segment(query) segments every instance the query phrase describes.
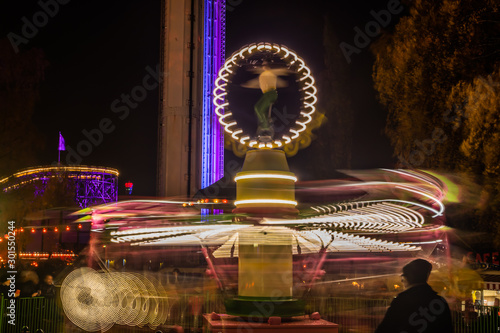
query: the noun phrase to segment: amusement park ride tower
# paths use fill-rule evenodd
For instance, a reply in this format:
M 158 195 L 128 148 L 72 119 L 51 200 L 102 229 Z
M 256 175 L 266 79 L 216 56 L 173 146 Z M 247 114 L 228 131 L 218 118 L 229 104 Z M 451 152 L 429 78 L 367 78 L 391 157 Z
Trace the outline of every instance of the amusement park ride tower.
M 288 324 L 279 328 L 294 332 L 338 332 L 337 325 L 317 318 L 303 317 L 305 306 L 303 301 L 293 297 L 293 232 L 284 228 L 270 228 L 257 221 L 267 218 L 282 218 L 287 217 L 293 220 L 299 212 L 296 208 L 295 193 L 296 176 L 289 170 L 285 152 L 291 150 L 313 119 L 315 111 L 316 95 L 315 81 L 304 61 L 291 50 L 284 46 L 267 43 L 259 43 L 246 46 L 234 53 L 223 65 L 215 84 L 214 97 L 215 111 L 227 135 L 231 136 L 240 151 L 245 152 L 245 159 L 242 169 L 235 177 L 237 192 L 234 214 L 244 214 L 257 222 L 251 231 L 238 235 L 238 293 L 236 297 L 227 299 L 225 303 L 227 314 L 244 318 L 267 317 L 260 311 L 263 307 L 273 309 L 269 322 L 257 324 L 251 320 L 245 324 L 228 316 L 223 320 L 218 316 L 205 316 L 212 332 L 223 330 L 228 333 L 244 329 L 250 329 L 265 332 L 272 330 L 274 325 L 280 325 L 283 317 Z M 244 69 L 248 59 L 252 59 L 250 71 L 258 74 L 257 78 L 241 85 L 247 88 L 258 88 L 263 93 L 253 108 L 258 120 L 257 131 L 255 135 L 248 134 L 239 127 L 234 115 L 227 89 L 236 73 Z M 286 85 L 279 75 L 291 75 L 295 77 L 301 102 L 300 111 L 295 122 L 285 132 L 278 135 L 273 125 L 272 108 L 278 97 L 277 87 Z
M 158 167 L 157 190 L 159 196 L 192 196 L 198 190 L 214 183 L 223 176 L 223 133 L 212 104 L 212 93 L 217 72 L 224 60 L 225 20 L 225 0 L 162 0 L 160 72 L 164 74 L 160 87 L 158 142 Z

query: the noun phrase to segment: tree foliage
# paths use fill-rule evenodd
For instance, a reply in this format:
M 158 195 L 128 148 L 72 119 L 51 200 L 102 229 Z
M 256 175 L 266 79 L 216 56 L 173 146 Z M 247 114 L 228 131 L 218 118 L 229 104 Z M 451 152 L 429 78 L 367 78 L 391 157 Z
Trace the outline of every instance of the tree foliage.
M 381 103 L 388 109 L 386 132 L 390 139 L 396 155 L 402 164 L 408 164 L 414 167 L 437 167 L 451 169 L 459 162 L 462 156 L 460 152 L 461 137 L 453 128 L 454 124 L 450 120 L 450 113 L 455 112 L 448 107 L 450 94 L 455 86 L 471 82 L 477 77 L 486 76 L 492 73 L 500 55 L 499 26 L 499 2 L 492 0 L 414 0 L 409 15 L 402 18 L 393 31 L 383 36 L 373 45 L 372 49 L 376 57 L 373 74 L 374 83 Z M 440 140 L 432 139 L 436 129 L 447 137 Z M 457 100 L 454 104 L 461 105 L 464 101 Z M 431 149 L 431 142 L 425 140 L 437 141 Z
M 388 111 L 386 131 L 401 165 L 406 167 L 429 168 L 459 172 L 482 185 L 481 199 L 476 207 L 475 221 L 485 230 L 497 229 L 500 201 L 500 39 L 500 3 L 495 0 L 416 0 L 411 3 L 409 15 L 402 18 L 393 31 L 383 35 L 372 47 L 375 58 L 373 70 L 373 79 L 380 101 Z
M 460 165 L 460 169 L 466 172 L 478 181 L 482 186 L 478 208 L 479 210 L 477 216 L 480 223 L 490 229 L 496 229 L 500 216 L 500 66 L 495 72 L 488 76 L 475 78 L 471 83 L 463 83 L 456 86 L 451 95 L 449 103 L 454 100 L 464 101 L 463 109 L 454 119 L 452 128 L 461 129 L 460 133 L 462 138 L 459 148 L 463 161 Z

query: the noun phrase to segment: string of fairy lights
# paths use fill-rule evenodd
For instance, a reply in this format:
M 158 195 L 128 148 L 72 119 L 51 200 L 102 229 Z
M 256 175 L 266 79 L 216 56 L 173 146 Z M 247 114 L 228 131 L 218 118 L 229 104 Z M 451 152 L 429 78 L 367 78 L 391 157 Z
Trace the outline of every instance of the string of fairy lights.
M 85 227 L 80 223 L 72 227 L 68 225 L 48 226 L 33 226 L 21 227 L 13 231 L 16 233 L 23 233 L 28 232 L 32 234 L 40 233 L 48 233 L 52 232 L 54 233 L 76 231 L 90 231 L 90 229 Z M 4 234 L 4 238 L 8 238 L 8 234 Z M 0 242 L 2 242 L 2 238 L 0 238 Z M 92 225 L 92 222 L 89 223 Z
M 27 233 L 25 234 L 35 236 L 38 234 L 57 235 L 61 235 L 61 233 L 80 232 L 90 232 L 90 228 L 85 228 L 81 223 L 71 227 L 69 225 L 57 226 L 46 226 L 20 227 L 19 229 L 15 229 L 14 232 L 16 235 Z M 57 258 L 66 259 L 71 258 L 77 256 L 71 251 L 67 253 L 62 252 L 60 253 L 36 252 L 23 252 L 19 253 L 19 258 L 22 259 L 33 260 L 53 258 Z M 4 238 L 8 239 L 8 234 L 5 234 L 3 238 L 0 236 L 0 244 L 7 244 L 7 242 L 4 243 Z
M 115 169 L 102 167 L 84 166 L 51 166 L 49 167 L 36 167 L 22 170 L 7 177 L 0 179 L 0 186 L 2 186 L 4 192 L 8 192 L 11 190 L 16 189 L 24 185 L 37 181 L 60 177 L 61 173 L 67 174 L 67 178 L 90 179 L 101 179 L 103 173 L 119 177 L 119 172 Z M 43 175 L 38 177 L 35 175 Z M 5 184 L 10 184 L 7 186 L 3 185 Z

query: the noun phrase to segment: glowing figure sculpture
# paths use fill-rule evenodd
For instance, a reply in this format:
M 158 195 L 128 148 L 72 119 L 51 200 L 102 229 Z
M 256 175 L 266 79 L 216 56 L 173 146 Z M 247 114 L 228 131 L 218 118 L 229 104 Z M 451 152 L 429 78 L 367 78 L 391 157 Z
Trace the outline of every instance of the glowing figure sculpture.
M 241 85 L 246 88 L 259 88 L 263 94 L 254 107 L 254 109 L 258 119 L 257 138 L 262 142 L 268 143 L 272 142 L 274 136 L 274 132 L 271 115 L 272 106 L 276 101 L 278 97 L 277 87 L 287 87 L 287 82 L 278 78 L 278 75 L 286 75 L 290 74 L 290 71 L 286 69 L 271 69 L 265 60 L 263 63 L 262 68 L 258 68 L 253 71 L 255 73 L 260 73 L 257 79 L 251 80 Z

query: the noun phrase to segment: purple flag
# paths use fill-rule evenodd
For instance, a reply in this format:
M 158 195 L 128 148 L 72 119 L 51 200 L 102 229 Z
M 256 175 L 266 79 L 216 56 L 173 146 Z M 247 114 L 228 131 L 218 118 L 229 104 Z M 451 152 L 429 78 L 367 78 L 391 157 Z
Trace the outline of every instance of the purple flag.
M 60 131 L 59 133 L 59 146 L 58 150 L 60 151 L 64 151 L 66 150 L 65 147 L 65 141 Z

